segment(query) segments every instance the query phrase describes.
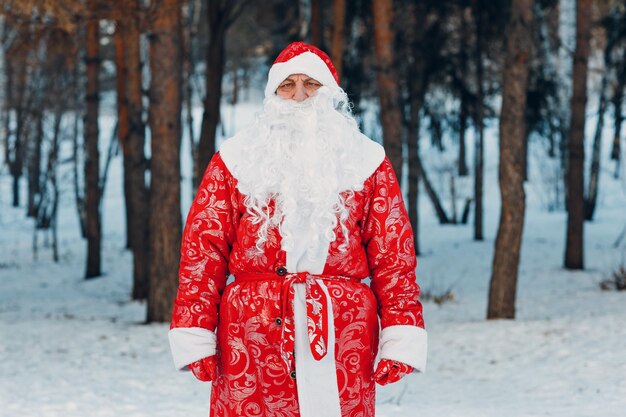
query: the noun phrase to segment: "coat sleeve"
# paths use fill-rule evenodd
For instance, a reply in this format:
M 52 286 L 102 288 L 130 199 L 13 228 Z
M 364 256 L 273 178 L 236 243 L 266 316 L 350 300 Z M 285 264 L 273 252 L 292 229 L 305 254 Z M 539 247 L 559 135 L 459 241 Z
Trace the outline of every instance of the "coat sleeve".
M 170 346 L 176 368 L 180 370 L 187 370 L 188 364 L 216 353 L 216 331 L 219 303 L 229 274 L 228 263 L 229 254 L 236 235 L 236 228 L 239 216 L 236 204 L 235 181 L 218 153 L 211 158 L 188 214 L 182 238 L 178 290 L 174 304 L 172 320 L 169 333 Z
M 425 330 L 421 304 L 419 300 L 420 289 L 416 281 L 415 271 L 417 264 L 412 229 L 403 199 L 400 187 L 389 159 L 386 156 L 371 178 L 372 191 L 366 204 L 362 229 L 363 242 L 366 248 L 371 280 L 371 287 L 378 301 L 378 311 L 381 321 L 380 358 L 396 360 L 412 366 L 419 372 L 425 372 L 427 345 L 427 335 Z

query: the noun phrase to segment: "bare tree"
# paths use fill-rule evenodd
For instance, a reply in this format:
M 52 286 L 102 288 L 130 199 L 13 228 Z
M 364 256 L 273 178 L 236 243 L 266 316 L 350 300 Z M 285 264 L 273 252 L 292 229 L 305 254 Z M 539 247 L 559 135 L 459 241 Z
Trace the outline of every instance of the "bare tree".
M 532 46 L 531 35 L 533 12 L 533 0 L 512 0 L 511 13 L 507 34 L 505 66 L 503 73 L 503 99 L 500 117 L 500 141 L 499 180 L 502 204 L 493 262 L 487 319 L 515 318 L 515 303 L 518 271 L 525 210 L 523 151 L 526 133 L 525 118 L 530 54 Z
M 100 160 L 98 147 L 99 137 L 99 127 L 98 122 L 100 85 L 99 81 L 100 63 L 99 48 L 100 44 L 99 25 L 99 18 L 96 12 L 96 0 L 90 0 L 90 12 L 87 18 L 86 27 L 86 109 L 84 131 L 85 164 L 84 168 L 85 186 L 86 230 L 88 248 L 87 253 L 86 272 L 85 277 L 88 279 L 97 277 L 101 275 L 101 244 L 100 181 L 99 166 Z
M 584 226 L 584 198 L 583 189 L 585 111 L 587 96 L 587 86 L 588 60 L 590 51 L 591 15 L 592 0 L 576 0 L 576 45 L 573 68 L 573 91 L 571 101 L 571 119 L 569 137 L 569 150 L 567 178 L 568 186 L 567 206 L 568 210 L 567 233 L 564 266 L 568 269 L 584 269 L 584 248 L 583 244 Z
M 151 164 L 150 216 L 149 220 L 150 236 L 150 263 L 147 322 L 165 322 L 171 320 L 171 311 L 178 284 L 177 275 L 179 264 L 182 223 L 180 209 L 180 179 L 181 93 L 182 63 L 180 46 L 181 42 L 181 0 L 163 0 L 153 12 L 150 40 L 150 67 L 151 71 L 149 121 L 150 125 L 152 153 Z

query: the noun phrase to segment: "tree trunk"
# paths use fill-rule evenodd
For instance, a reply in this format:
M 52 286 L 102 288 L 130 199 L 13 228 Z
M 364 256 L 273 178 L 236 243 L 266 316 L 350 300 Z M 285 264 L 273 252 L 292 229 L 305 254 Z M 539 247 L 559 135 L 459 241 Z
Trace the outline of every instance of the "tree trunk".
M 619 175 L 620 153 L 620 143 L 622 126 L 624 117 L 622 108 L 623 106 L 624 91 L 626 87 L 626 65 L 623 65 L 621 69 L 618 72 L 618 82 L 612 102 L 614 110 L 615 119 L 614 120 L 614 135 L 613 144 L 611 152 L 611 159 L 616 161 L 616 168 L 614 172 L 614 177 L 617 179 Z
M 459 176 L 467 176 L 469 172 L 466 160 L 466 136 L 468 115 L 467 102 L 467 94 L 463 93 L 461 96 L 461 104 L 459 120 L 459 146 L 458 169 Z
M 196 162 L 194 172 L 194 191 L 199 185 L 204 171 L 215 152 L 217 126 L 220 120 L 220 103 L 222 92 L 222 83 L 225 61 L 225 36 L 227 21 L 224 11 L 220 7 L 220 2 L 210 1 L 208 7 L 208 18 L 210 34 L 209 38 L 206 61 L 206 69 L 204 110 L 203 115 Z
M 583 172 L 584 166 L 584 149 L 585 111 L 587 96 L 586 88 L 589 52 L 590 52 L 591 0 L 577 0 L 576 7 L 576 45 L 573 68 L 573 92 L 571 100 L 571 120 L 569 136 L 568 181 L 568 214 L 566 247 L 564 265 L 566 269 L 584 269 L 584 264 L 584 199 L 583 192 L 584 176 Z
M 86 98 L 86 111 L 84 131 L 85 166 L 85 195 L 87 248 L 86 279 L 94 278 L 101 275 L 101 237 L 100 202 L 99 152 L 98 148 L 99 130 L 98 122 L 99 110 L 99 71 L 100 67 L 99 46 L 99 21 L 98 16 L 92 13 L 87 20 L 86 29 L 86 71 L 87 75 Z M 95 0 L 90 0 L 90 10 L 95 10 Z
M 180 49 L 181 35 L 181 3 L 177 0 L 164 0 L 155 12 L 150 43 L 150 65 L 151 73 L 150 96 L 150 120 L 152 155 L 151 166 L 150 221 L 150 273 L 147 318 L 147 322 L 165 322 L 171 319 L 172 307 L 178 284 L 178 271 L 180 255 L 180 241 L 182 233 L 182 223 L 180 209 L 180 178 L 181 92 L 182 62 Z
M 122 126 L 120 113 L 119 135 L 124 157 L 124 185 L 127 214 L 127 224 L 128 242 L 133 254 L 133 281 L 132 298 L 136 300 L 146 299 L 148 295 L 149 243 L 148 234 L 149 204 L 149 196 L 145 182 L 146 160 L 144 149 L 145 145 L 145 129 L 142 117 L 143 110 L 142 97 L 142 67 L 140 53 L 140 33 L 139 24 L 140 6 L 138 0 L 133 0 L 127 4 L 125 13 L 119 22 L 124 39 L 120 46 L 123 52 L 119 58 L 121 63 L 125 68 L 125 86 L 118 86 L 118 94 L 125 96 L 126 117 L 126 129 Z
M 500 143 L 499 182 L 502 204 L 500 219 L 496 241 L 489 295 L 487 319 L 507 318 L 512 320 L 515 316 L 515 302 L 521 243 L 523 230 L 525 206 L 523 154 L 524 143 L 526 134 L 525 119 L 529 66 L 529 59 L 531 52 L 531 33 L 533 9 L 533 0 L 513 0 L 506 44 L 506 55 L 503 73 L 503 99 L 500 117 Z
M 311 43 L 321 49 L 324 49 L 323 40 L 323 0 L 311 0 L 311 21 L 310 25 L 311 35 Z
M 392 20 L 392 0 L 373 0 L 372 5 L 374 24 L 374 39 L 377 64 L 377 80 L 384 145 L 397 177 L 402 179 L 402 120 L 399 99 L 399 91 L 394 66 L 393 50 L 394 46 L 394 33 L 391 26 Z
M 133 247 L 133 283 L 132 298 L 136 300 L 148 299 L 149 259 L 149 230 L 148 223 L 150 216 L 150 197 L 145 178 L 147 167 L 145 152 L 145 127 L 143 119 L 144 109 L 142 87 L 142 73 L 140 29 L 140 1 L 132 0 L 132 9 L 128 11 L 131 18 L 128 26 L 126 48 L 126 56 L 128 71 L 128 79 L 127 92 L 130 128 L 128 140 L 130 151 L 128 156 L 131 161 L 129 177 L 129 185 L 132 189 L 131 198 L 134 216 L 132 233 Z
M 463 177 L 469 174 L 466 157 L 466 136 L 469 113 L 468 107 L 469 103 L 469 94 L 467 85 L 470 79 L 468 65 L 469 58 L 468 55 L 470 34 L 470 25 L 468 24 L 470 8 L 466 8 L 462 10 L 461 25 L 461 41 L 460 62 L 461 66 L 460 71 L 459 82 L 461 91 L 460 96 L 459 131 L 459 143 L 458 172 L 459 176 Z
M 584 200 L 584 220 L 592 220 L 594 215 L 599 187 L 600 172 L 601 152 L 602 135 L 604 126 L 604 118 L 608 102 L 607 96 L 608 79 L 608 75 L 611 70 L 607 61 L 601 85 L 597 116 L 598 118 L 595 131 L 593 144 L 587 197 Z
M 427 175 L 421 162 L 421 159 L 418 154 L 416 161 L 416 167 L 418 171 L 420 177 L 424 184 L 425 190 L 432 204 L 440 224 L 449 224 L 450 222 L 449 218 L 444 209 L 440 199 L 436 193 Z
M 54 130 L 49 156 L 48 169 L 48 175 L 52 190 L 52 204 L 50 220 L 50 225 L 52 236 L 52 253 L 54 262 L 59 262 L 58 241 L 58 209 L 60 192 L 57 179 L 58 155 L 60 130 L 63 113 L 62 109 L 58 108 L 55 113 Z
M 27 217 L 36 217 L 37 213 L 37 200 L 41 198 L 41 164 L 42 154 L 41 150 L 44 139 L 44 135 L 43 116 L 42 111 L 37 111 L 32 113 L 35 119 L 33 121 L 36 126 L 36 131 L 34 137 L 29 140 L 29 145 L 30 151 L 28 154 L 28 198 Z
M 87 239 L 86 228 L 85 201 L 84 198 L 84 186 L 81 191 L 81 186 L 79 178 L 79 131 L 78 133 L 80 115 L 75 114 L 72 132 L 72 162 L 73 186 L 78 218 L 81 232 L 81 238 Z
M 345 31 L 346 9 L 346 0 L 333 0 L 333 30 L 331 52 L 331 59 L 341 80 L 342 67 L 343 65 L 343 55 L 345 43 Z
M 184 38 L 183 45 L 184 45 L 183 56 L 183 85 L 186 119 L 185 124 L 191 152 L 191 161 L 198 161 L 197 151 L 198 147 L 195 135 L 194 128 L 193 100 L 194 96 L 193 79 L 195 71 L 196 65 L 194 58 L 193 50 L 196 43 L 201 12 L 202 4 L 196 0 L 189 0 L 188 5 L 188 12 L 187 27 L 183 34 Z M 196 174 L 195 169 L 192 173 L 192 184 L 196 184 L 198 175 Z M 195 193 L 195 189 L 192 189 L 192 199 Z
M 476 24 L 476 39 L 475 56 L 476 74 L 477 92 L 476 115 L 475 114 L 477 137 L 475 140 L 474 165 L 475 169 L 474 176 L 474 240 L 481 241 L 484 239 L 483 234 L 483 171 L 484 149 L 484 74 L 483 51 L 483 24 L 482 11 L 479 9 L 475 9 L 476 16 L 475 20 Z
M 413 70 L 415 74 L 415 82 L 410 83 L 410 111 L 407 136 L 408 160 L 408 209 L 410 221 L 413 227 L 414 245 L 417 257 L 421 254 L 419 239 L 419 188 L 420 168 L 419 151 L 420 113 L 423 103 L 424 92 L 423 85 L 419 80 L 423 79 L 423 63 L 414 60 L 415 64 Z
M 130 195 L 129 178 L 128 174 L 130 170 L 129 166 L 128 149 L 129 121 L 127 93 L 128 73 L 128 69 L 126 61 L 126 24 L 121 16 L 116 22 L 116 26 L 114 36 L 116 75 L 116 91 L 118 123 L 118 140 L 121 146 L 123 154 L 123 181 L 125 202 L 126 226 L 126 245 L 127 249 L 132 249 L 132 234 L 134 217 L 132 212 L 132 208 L 130 202 Z
M 13 207 L 19 207 L 20 197 L 19 181 L 23 173 L 24 155 L 24 143 L 27 136 L 27 130 L 28 122 L 27 118 L 28 112 L 27 87 L 26 50 L 21 50 L 12 55 L 15 62 L 15 68 L 12 72 L 16 79 L 16 87 L 15 102 L 11 104 L 14 107 L 16 115 L 16 124 L 14 137 L 12 157 L 8 159 L 9 163 L 9 168 L 13 181 Z M 10 58 L 8 65 L 12 64 Z M 9 89 L 13 88 L 10 84 Z

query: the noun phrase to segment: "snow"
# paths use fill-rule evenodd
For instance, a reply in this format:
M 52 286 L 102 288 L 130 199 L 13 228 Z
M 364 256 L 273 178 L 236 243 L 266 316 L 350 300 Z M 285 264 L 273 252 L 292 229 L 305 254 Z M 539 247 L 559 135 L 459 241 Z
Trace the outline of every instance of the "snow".
M 562 268 L 567 217 L 565 213 L 544 211 L 536 165 L 531 165 L 531 182 L 526 185 L 527 204 L 518 289 L 516 320 L 485 321 L 490 271 L 499 214 L 499 193 L 497 181 L 497 137 L 491 132 L 486 140 L 485 207 L 485 241 L 472 241 L 473 225 L 440 226 L 425 195 L 420 196 L 420 235 L 423 254 L 419 257 L 418 280 L 424 292 L 439 294 L 450 288 L 455 300 L 438 305 L 430 301 L 424 303 L 429 342 L 427 373 L 411 375 L 398 383 L 378 389 L 377 416 L 382 417 L 486 417 L 515 416 L 622 417 L 626 414 L 626 325 L 626 292 L 601 291 L 598 284 L 624 261 L 625 243 L 618 249 L 611 246 L 626 223 L 626 191 L 623 183 L 614 179 L 606 166 L 602 174 L 598 209 L 594 221 L 585 223 L 585 271 L 570 272 Z M 112 162 L 104 203 L 103 278 L 87 281 L 83 279 L 86 244 L 80 237 L 70 182 L 64 185 L 60 215 L 60 263 L 54 264 L 40 234 L 38 260 L 32 255 L 33 227 L 23 208 L 10 207 L 11 179 L 3 166 L 0 177 L 0 417 L 50 416 L 79 417 L 92 416 L 204 416 L 208 412 L 211 385 L 197 381 L 188 373 L 175 372 L 167 341 L 168 324 L 145 324 L 145 304 L 128 300 L 131 287 L 131 255 L 126 251 L 120 156 Z M 188 157 L 183 157 L 183 214 L 189 205 L 190 194 Z M 254 105 L 224 112 L 231 115 L 229 130 L 235 117 L 250 120 Z M 108 141 L 112 120 L 103 116 L 103 139 Z M 188 155 L 186 138 L 183 142 L 183 155 Z

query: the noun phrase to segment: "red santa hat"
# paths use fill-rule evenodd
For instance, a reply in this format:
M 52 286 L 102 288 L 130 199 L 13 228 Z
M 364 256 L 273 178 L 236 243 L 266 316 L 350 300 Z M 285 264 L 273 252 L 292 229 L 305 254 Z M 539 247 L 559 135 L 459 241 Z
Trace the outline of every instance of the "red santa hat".
M 328 86 L 339 86 L 339 76 L 328 55 L 317 47 L 303 42 L 293 42 L 286 47 L 277 57 L 269 71 L 267 85 L 265 89 L 265 97 L 273 95 L 280 84 L 289 76 L 293 74 L 304 74 L 318 81 L 323 85 Z

